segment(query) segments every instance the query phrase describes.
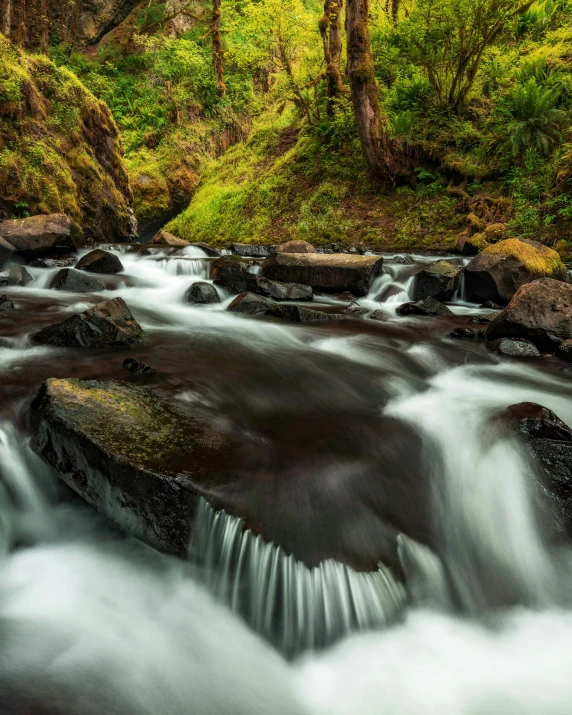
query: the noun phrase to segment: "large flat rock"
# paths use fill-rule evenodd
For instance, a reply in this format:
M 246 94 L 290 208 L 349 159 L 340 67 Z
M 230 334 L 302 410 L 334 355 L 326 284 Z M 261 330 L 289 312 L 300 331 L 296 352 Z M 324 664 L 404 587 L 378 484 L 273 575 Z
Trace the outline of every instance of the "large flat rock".
M 64 254 L 75 253 L 77 249 L 83 246 L 84 240 L 82 229 L 71 219 L 63 214 L 53 214 L 51 215 L 37 215 L 22 219 L 5 220 L 0 222 L 0 236 L 14 248 L 15 252 L 29 259 L 33 259 L 46 254 Z

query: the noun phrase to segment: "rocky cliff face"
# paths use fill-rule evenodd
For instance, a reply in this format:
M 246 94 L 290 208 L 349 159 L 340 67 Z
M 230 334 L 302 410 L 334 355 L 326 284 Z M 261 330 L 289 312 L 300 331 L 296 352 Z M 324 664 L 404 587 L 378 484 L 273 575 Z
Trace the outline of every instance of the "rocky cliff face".
M 84 46 L 92 45 L 99 41 L 105 34 L 119 25 L 137 5 L 141 4 L 141 0 L 84 0 L 81 7 L 78 24 L 77 36 L 76 40 L 79 45 Z
M 44 56 L 29 55 L 15 48 L 4 38 L 0 36 L 0 218 L 22 217 L 31 214 L 47 214 L 64 213 L 81 225 L 87 238 L 98 240 L 126 240 L 132 233 L 131 193 L 123 160 L 123 152 L 118 132 L 108 107 L 91 94 L 69 70 L 57 67 Z

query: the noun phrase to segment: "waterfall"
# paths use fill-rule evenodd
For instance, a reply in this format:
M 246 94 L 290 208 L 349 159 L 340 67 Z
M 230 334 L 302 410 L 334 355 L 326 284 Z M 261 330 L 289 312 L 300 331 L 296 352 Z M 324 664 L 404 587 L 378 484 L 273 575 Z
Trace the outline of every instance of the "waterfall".
M 376 572 L 360 573 L 334 560 L 323 561 L 317 568 L 309 568 L 280 547 L 245 529 L 244 521 L 212 508 L 205 500 L 198 504 L 191 546 L 191 559 L 199 568 L 199 576 L 216 597 L 242 616 L 258 632 L 267 638 L 289 656 L 304 650 L 323 647 L 352 632 L 382 627 L 396 620 L 405 603 L 405 589 L 381 563 Z

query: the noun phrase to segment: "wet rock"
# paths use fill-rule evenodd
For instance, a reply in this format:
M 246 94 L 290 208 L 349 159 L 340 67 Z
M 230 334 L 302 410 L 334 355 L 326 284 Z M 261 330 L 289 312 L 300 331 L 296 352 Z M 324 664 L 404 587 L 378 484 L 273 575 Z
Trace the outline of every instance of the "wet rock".
M 0 236 L 0 268 L 3 268 L 9 261 L 15 249 L 10 243 Z
M 515 433 L 530 450 L 536 467 L 554 516 L 558 526 L 562 525 L 572 535 L 572 429 L 550 410 L 538 404 L 525 402 L 510 406 L 498 416 L 498 422 L 505 425 Z
M 217 285 L 224 287 L 232 293 L 236 293 L 251 292 L 256 293 L 260 292 L 256 280 L 257 276 L 249 271 L 249 263 L 236 256 L 223 256 L 213 263 L 211 267 L 211 275 Z
M 188 242 L 181 239 L 168 232 L 161 229 L 156 233 L 151 242 L 152 244 L 157 245 L 165 245 L 171 247 L 178 247 L 185 248 L 189 246 Z
M 344 315 L 331 313 L 324 311 L 312 309 L 296 305 L 279 304 L 274 304 L 266 310 L 265 315 L 290 321 L 291 322 L 312 322 L 338 320 L 344 318 Z
M 449 338 L 461 339 L 480 340 L 484 340 L 486 337 L 486 331 L 482 329 L 466 328 L 459 327 L 461 328 L 456 328 L 449 333 Z
M 369 317 L 370 319 L 382 322 L 386 322 L 388 319 L 388 314 L 381 310 L 375 310 Z
M 47 256 L 39 257 L 31 261 L 29 265 L 33 267 L 46 268 L 54 268 L 58 267 L 63 268 L 74 266 L 77 261 L 77 256 L 64 254 L 60 256 Z
M 236 297 L 228 307 L 227 311 L 248 315 L 262 315 L 266 313 L 266 311 L 274 305 L 272 301 L 262 296 L 248 292 L 244 292 Z
M 124 268 L 118 256 L 111 252 L 100 249 L 95 249 L 81 258 L 76 265 L 76 269 L 102 274 L 116 274 L 122 272 Z
M 487 338 L 491 341 L 507 337 L 518 337 L 531 341 L 543 352 L 555 351 L 564 340 L 572 339 L 572 285 L 559 280 L 544 278 L 524 285 L 520 288 L 507 307 L 487 328 Z
M 136 375 L 144 376 L 148 376 L 156 374 L 157 372 L 155 369 L 133 358 L 126 358 L 123 363 L 122 369 L 130 372 Z
M 0 222 L 0 236 L 13 246 L 16 253 L 30 260 L 42 255 L 65 254 L 74 253 L 85 244 L 82 229 L 74 221 L 63 214 L 53 214 L 51 215 L 40 215 L 22 219 L 5 220 Z
M 187 303 L 196 304 L 213 304 L 220 303 L 220 299 L 216 289 L 212 284 L 204 282 L 197 282 L 192 284 L 186 292 L 185 291 L 184 299 Z
M 190 243 L 186 245 L 199 248 L 205 252 L 207 256 L 212 257 L 221 257 L 222 255 L 221 251 L 218 250 L 203 242 L 197 242 L 193 243 Z
M 307 254 L 306 253 L 312 254 L 317 253 L 316 248 L 311 243 L 301 240 L 293 240 L 277 245 L 274 252 L 281 253 Z
M 15 308 L 14 304 L 10 298 L 8 296 L 4 295 L 0 295 L 0 311 L 12 310 Z
M 103 282 L 95 278 L 86 275 L 77 270 L 68 268 L 63 268 L 53 277 L 48 286 L 51 289 L 75 292 L 99 292 L 105 290 L 106 286 Z
M 502 338 L 494 341 L 489 341 L 487 345 L 488 349 L 501 355 L 513 357 L 525 357 L 523 358 L 539 357 L 540 353 L 534 344 L 527 340 L 519 338 Z
M 430 297 L 420 301 L 405 303 L 398 307 L 396 312 L 400 315 L 406 316 L 411 315 L 442 316 L 452 316 L 454 314 L 449 308 L 434 298 Z
M 360 305 L 357 301 L 353 301 L 344 311 L 344 315 L 349 315 L 354 317 L 358 317 L 366 314 L 370 311 L 368 309 Z
M 74 315 L 59 323 L 48 326 L 32 336 L 32 341 L 38 344 L 65 347 L 85 347 L 90 348 L 131 345 L 141 342 L 145 336 L 144 332 L 131 313 L 125 302 L 121 297 L 101 302 L 83 313 Z
M 522 239 L 508 239 L 488 247 L 470 262 L 465 271 L 467 292 L 470 300 L 477 302 L 483 302 L 489 300 L 505 305 L 511 300 L 521 286 L 543 277 L 566 281 L 568 274 L 557 253 L 539 242 Z
M 330 248 L 324 247 L 320 247 L 316 249 L 316 252 L 322 254 L 330 254 L 336 253 Z
M 398 254 L 393 257 L 391 261 L 393 264 L 402 265 L 414 265 L 415 262 L 412 256 L 407 254 Z
M 329 293 L 339 293 L 348 291 L 357 296 L 364 296 L 368 293 L 372 280 L 382 272 L 383 260 L 381 256 L 356 256 L 345 254 L 336 254 L 328 255 L 313 253 L 304 254 L 276 253 L 264 261 L 261 271 L 263 277 L 281 282 L 294 283 L 311 286 L 314 290 Z
M 92 506 L 126 532 L 162 551 L 182 557 L 186 557 L 196 502 L 201 484 L 213 484 L 213 473 L 219 479 L 229 473 L 234 460 L 232 440 L 222 432 L 213 418 L 174 400 L 165 401 L 151 391 L 126 382 L 65 380 L 52 379 L 44 383 L 31 408 L 33 430 L 32 443 L 34 450 L 57 470 L 63 480 Z
M 477 314 L 471 317 L 468 322 L 471 324 L 477 324 L 490 323 L 497 317 L 498 313 L 488 313 L 486 314 Z
M 234 254 L 242 257 L 265 258 L 275 251 L 275 246 L 233 243 L 230 247 Z
M 27 270 L 22 266 L 14 266 L 7 270 L 0 271 L 0 286 L 24 287 L 34 280 L 33 278 Z
M 415 277 L 413 293 L 414 302 L 430 297 L 440 301 L 446 301 L 452 298 L 458 287 L 461 274 L 463 269 L 459 266 L 446 260 L 441 260 L 419 272 Z
M 461 233 L 458 237 L 454 248 L 455 252 L 459 253 L 462 255 L 469 256 L 476 255 L 490 245 L 484 235 L 480 233 L 477 233 L 473 235 L 469 235 L 468 233 Z
M 572 361 L 572 337 L 571 339 L 565 340 L 559 345 L 558 350 L 558 356 L 563 359 L 568 361 Z
M 309 286 L 296 283 L 285 283 L 271 280 L 258 276 L 256 280 L 258 291 L 268 297 L 282 301 L 309 301 L 313 299 L 313 289 Z
M 483 303 L 480 307 L 483 308 L 494 310 L 502 311 L 506 307 L 492 301 L 488 300 Z
M 334 243 L 330 243 L 323 246 L 324 249 L 332 252 L 333 253 L 339 253 L 340 251 L 340 247 L 338 244 Z
M 348 302 L 350 303 L 356 300 L 356 296 L 350 292 L 349 291 L 345 291 L 345 292 L 335 295 L 336 299 L 344 302 Z

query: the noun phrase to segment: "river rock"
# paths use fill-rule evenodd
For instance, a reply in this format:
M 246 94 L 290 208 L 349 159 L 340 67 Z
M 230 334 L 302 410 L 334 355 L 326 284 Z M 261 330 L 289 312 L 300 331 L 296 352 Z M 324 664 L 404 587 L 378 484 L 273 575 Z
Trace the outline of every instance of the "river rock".
M 80 314 L 74 315 L 61 322 L 48 326 L 32 336 L 32 341 L 38 344 L 65 347 L 83 347 L 90 348 L 131 345 L 141 342 L 145 336 L 144 332 L 131 313 L 125 302 L 122 298 L 114 298 L 100 303 Z
M 15 249 L 10 243 L 0 236 L 0 268 L 3 268 L 9 261 Z
M 275 304 L 270 300 L 260 295 L 249 292 L 244 292 L 237 296 L 227 308 L 228 311 L 248 315 L 263 315 Z
M 154 393 L 131 383 L 51 379 L 44 383 L 31 408 L 33 430 L 32 445 L 35 451 L 55 468 L 66 483 L 96 509 L 123 530 L 162 551 L 182 557 L 186 556 L 199 485 L 213 484 L 213 475 L 220 479 L 233 465 L 233 442 L 220 429 L 216 420 L 202 414 L 196 405 L 189 406 L 175 400 L 164 401 Z
M 507 239 L 488 247 L 471 261 L 465 270 L 467 292 L 470 300 L 478 303 L 490 300 L 505 306 L 512 299 L 521 286 L 543 277 L 564 281 L 568 280 L 568 272 L 555 251 L 536 241 L 521 239 Z
M 233 243 L 230 248 L 234 254 L 242 257 L 265 258 L 275 251 L 275 246 L 271 246 L 254 244 L 247 244 Z
M 464 232 L 458 235 L 454 250 L 456 252 L 466 256 L 473 256 L 478 254 L 482 250 L 490 245 L 482 233 L 478 233 L 471 235 Z
M 489 350 L 504 356 L 529 358 L 534 357 L 539 357 L 540 353 L 534 344 L 527 340 L 520 338 L 503 338 L 488 342 L 487 346 Z
M 64 255 L 58 256 L 42 256 L 30 261 L 29 265 L 33 267 L 44 268 L 55 268 L 57 267 L 62 268 L 73 267 L 78 260 L 76 254 L 75 256 L 71 254 L 67 255 Z
M 143 376 L 148 376 L 156 374 L 157 372 L 155 369 L 133 358 L 126 358 L 123 363 L 122 369 L 130 372 L 136 375 Z
M 531 341 L 543 352 L 555 351 L 564 340 L 572 339 L 572 285 L 559 280 L 544 278 L 524 285 L 517 292 L 505 310 L 497 316 L 487 329 L 487 337 L 490 341 L 508 337 L 519 337 Z
M 266 310 L 265 315 L 282 319 L 292 322 L 312 322 L 334 320 L 338 320 L 346 317 L 341 314 L 336 314 L 304 307 L 298 305 L 278 304 L 274 304 Z
M 348 291 L 359 297 L 367 295 L 372 281 L 382 272 L 383 260 L 382 256 L 361 256 L 345 254 L 336 254 L 328 255 L 312 253 L 305 254 L 275 253 L 263 262 L 261 272 L 263 277 L 277 281 L 289 283 L 297 283 L 310 286 L 315 290 L 330 293 L 339 293 Z
M 477 314 L 472 316 L 468 321 L 471 324 L 478 324 L 491 323 L 498 315 L 498 313 L 488 313 L 486 314 Z
M 266 296 L 281 301 L 311 301 L 313 298 L 313 289 L 309 286 L 296 283 L 286 283 L 270 280 L 258 275 L 256 282 L 259 291 Z
M 236 293 L 251 292 L 256 293 L 260 292 L 258 288 L 255 274 L 250 272 L 249 267 L 249 263 L 236 256 L 224 256 L 213 262 L 211 269 L 211 276 L 214 280 L 216 284 L 226 288 L 232 293 Z
M 410 315 L 443 316 L 453 316 L 454 314 L 449 308 L 434 298 L 430 297 L 420 301 L 405 303 L 400 306 L 396 309 L 397 314 L 405 316 Z
M 157 245 L 163 245 L 171 247 L 188 247 L 189 243 L 186 241 L 177 237 L 170 233 L 161 229 L 156 233 L 151 242 L 152 244 Z
M 185 291 L 184 299 L 187 303 L 194 304 L 213 304 L 220 303 L 220 299 L 217 290 L 212 284 L 204 282 L 195 282 Z
M 449 334 L 450 338 L 460 339 L 483 340 L 486 338 L 486 332 L 484 329 L 466 328 L 460 327 L 452 330 Z
M 30 259 L 47 254 L 74 253 L 85 244 L 82 230 L 77 223 L 63 214 L 53 214 L 51 215 L 39 215 L 21 219 L 4 220 L 0 222 L 0 236 L 13 246 L 16 253 Z
M 309 253 L 313 254 L 317 252 L 316 248 L 309 242 L 301 240 L 292 240 L 275 246 L 275 252 L 280 253 L 285 253 L 304 254 Z
M 445 301 L 450 300 L 458 288 L 460 279 L 463 269 L 458 265 L 446 260 L 441 260 L 422 270 L 415 277 L 413 292 L 414 301 L 418 301 L 427 298 L 434 298 L 440 301 Z
M 0 311 L 12 310 L 15 308 L 14 304 L 10 298 L 6 295 L 0 295 Z
M 116 274 L 122 272 L 124 268 L 118 256 L 111 252 L 100 249 L 95 249 L 81 258 L 76 265 L 76 269 L 101 274 Z
M 547 493 L 558 525 L 562 525 L 572 536 L 572 429 L 550 410 L 538 404 L 525 402 L 510 406 L 499 415 L 498 420 L 515 432 L 531 451 L 541 482 Z
M 355 300 L 350 303 L 350 304 L 344 311 L 344 315 L 348 315 L 351 317 L 358 317 L 366 314 L 370 311 L 368 309 L 361 305 Z
M 398 265 L 414 265 L 415 261 L 411 255 L 407 254 L 396 254 L 391 260 L 392 263 Z
M 572 361 L 572 338 L 563 341 L 558 348 L 558 356 L 563 359 L 568 361 Z
M 6 286 L 23 287 L 33 281 L 33 278 L 24 266 L 12 266 L 11 268 L 1 271 L 0 272 L 0 286 Z
M 48 285 L 51 289 L 75 292 L 99 292 L 105 290 L 106 286 L 103 282 L 95 278 L 88 276 L 77 270 L 68 268 L 63 268 L 54 276 Z

